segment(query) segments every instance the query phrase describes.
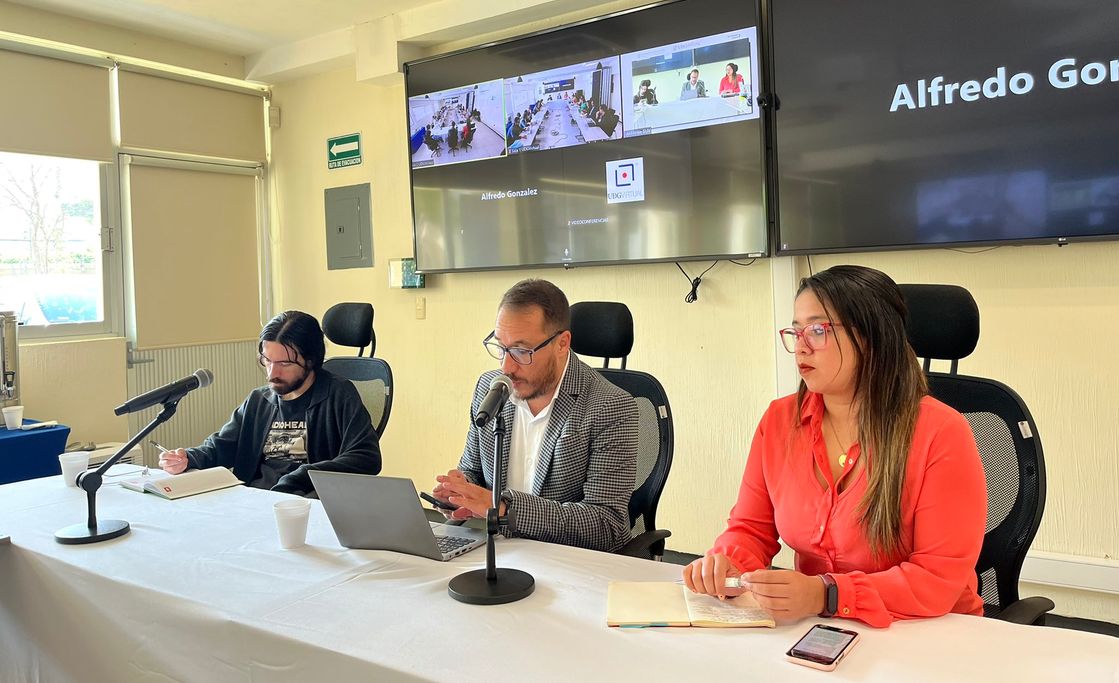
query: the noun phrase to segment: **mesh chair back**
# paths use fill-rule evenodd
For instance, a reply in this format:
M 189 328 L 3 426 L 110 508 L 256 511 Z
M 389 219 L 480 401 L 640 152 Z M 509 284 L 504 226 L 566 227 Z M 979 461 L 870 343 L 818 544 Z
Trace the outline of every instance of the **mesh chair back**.
M 350 380 L 356 387 L 363 403 L 370 415 L 373 426 L 379 438 L 384 434 L 391 413 L 393 386 L 392 372 L 389 364 L 380 358 L 358 357 L 337 357 L 325 360 L 323 367 L 332 373 Z
M 972 429 L 983 464 L 987 487 L 988 503 L 986 533 L 976 569 L 986 614 L 990 617 L 1019 600 L 1018 583 L 1023 561 L 1041 522 L 1045 501 L 1045 473 L 1042 447 L 1033 418 L 1019 395 L 1006 385 L 993 380 L 956 374 L 958 361 L 971 353 L 977 345 L 980 331 L 978 306 L 969 291 L 961 287 L 952 285 L 900 284 L 908 308 L 907 335 L 917 355 L 924 358 L 930 394 L 964 415 Z M 949 360 L 952 364 L 950 373 L 929 372 L 930 359 Z
M 636 537 L 644 532 L 656 530 L 656 511 L 671 467 L 674 447 L 674 436 L 671 411 L 665 390 L 658 380 L 650 374 L 626 369 L 626 358 L 632 350 L 634 338 L 632 314 L 625 304 L 617 302 L 579 302 L 571 305 L 571 350 L 580 355 L 604 358 L 603 369 L 598 370 L 603 377 L 634 397 L 639 414 L 637 474 L 635 488 L 630 500 L 629 509 L 632 536 Z M 658 558 L 663 551 L 663 538 L 652 547 L 651 554 Z M 609 369 L 610 358 L 621 358 L 622 369 Z
M 637 404 L 639 416 L 638 431 L 638 454 L 636 486 L 629 505 L 630 522 L 633 537 L 645 531 L 656 529 L 656 512 L 672 463 L 674 440 L 671 409 L 664 388 L 656 378 L 644 372 L 614 369 L 603 369 L 599 371 L 604 378 L 633 396 Z
M 984 601 L 986 614 L 993 615 L 1019 599 L 1018 584 L 1023 561 L 1041 522 L 1045 500 L 1045 474 L 1042 448 L 1032 416 L 1020 397 L 1010 388 L 996 381 L 966 376 L 929 373 L 930 394 L 959 411 L 968 419 L 978 446 L 986 477 L 988 504 L 987 523 L 983 546 L 976 568 L 979 579 L 979 592 Z
M 372 304 L 347 302 L 336 304 L 326 311 L 323 317 L 322 325 L 325 336 L 334 344 L 359 348 L 357 356 L 362 356 L 364 347 L 368 346 L 370 358 L 374 355 L 376 342 L 373 326 L 374 312 Z

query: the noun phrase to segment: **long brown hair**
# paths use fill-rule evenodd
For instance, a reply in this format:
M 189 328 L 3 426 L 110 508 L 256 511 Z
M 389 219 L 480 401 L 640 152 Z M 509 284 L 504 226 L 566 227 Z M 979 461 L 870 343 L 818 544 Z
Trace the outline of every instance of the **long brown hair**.
M 883 558 L 900 549 L 901 499 L 907 464 L 921 399 L 928 393 L 927 381 L 914 352 L 908 342 L 905 329 L 906 307 L 899 287 L 889 276 L 877 270 L 861 266 L 841 265 L 820 272 L 801 281 L 797 294 L 810 290 L 817 296 L 831 320 L 843 324 L 856 354 L 858 366 L 855 377 L 854 401 L 858 409 L 858 435 L 868 470 L 868 486 L 860 505 L 860 520 L 873 554 Z M 797 425 L 801 422 L 800 410 L 808 389 L 802 380 L 798 392 Z

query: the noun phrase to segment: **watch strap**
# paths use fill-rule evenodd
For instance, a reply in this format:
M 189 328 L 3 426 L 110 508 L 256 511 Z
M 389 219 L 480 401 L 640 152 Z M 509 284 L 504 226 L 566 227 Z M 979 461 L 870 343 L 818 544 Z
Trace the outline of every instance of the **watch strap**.
M 820 577 L 825 586 L 825 602 L 824 611 L 820 613 L 820 616 L 829 618 L 834 616 L 838 610 L 838 586 L 833 577 L 828 574 L 821 574 Z

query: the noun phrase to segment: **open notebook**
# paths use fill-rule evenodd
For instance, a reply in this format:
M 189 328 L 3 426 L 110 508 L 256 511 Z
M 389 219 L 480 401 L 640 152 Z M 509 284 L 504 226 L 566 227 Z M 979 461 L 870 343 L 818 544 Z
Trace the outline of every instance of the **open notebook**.
M 206 469 L 189 471 L 176 475 L 171 475 L 159 470 L 152 471 L 148 476 L 121 481 L 121 486 L 135 491 L 151 493 L 167 499 L 176 499 L 239 485 L 242 483 L 234 476 L 230 470 L 220 466 Z
M 749 593 L 724 601 L 712 596 L 693 593 L 681 584 L 673 582 L 611 582 L 608 587 L 607 626 L 633 627 L 666 626 L 726 627 L 774 627 L 775 623 L 770 614 L 760 607 Z

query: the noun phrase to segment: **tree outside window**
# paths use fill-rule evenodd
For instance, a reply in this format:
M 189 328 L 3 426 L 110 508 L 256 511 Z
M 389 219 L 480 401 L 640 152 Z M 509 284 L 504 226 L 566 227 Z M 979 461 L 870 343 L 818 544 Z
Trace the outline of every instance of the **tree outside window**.
M 100 163 L 93 161 L 4 153 L 0 152 L 0 310 L 14 310 L 20 322 L 29 325 L 96 322 L 104 320 L 103 263 L 100 240 L 101 224 Z

